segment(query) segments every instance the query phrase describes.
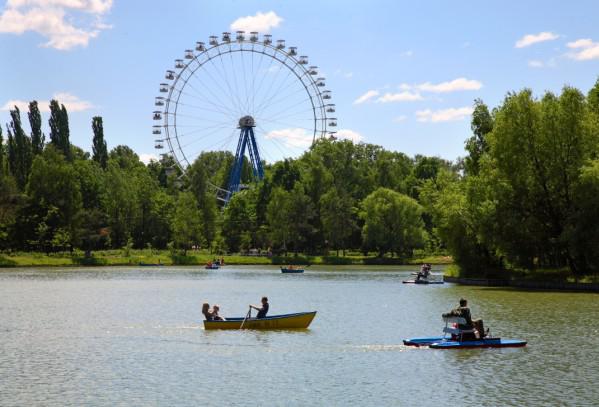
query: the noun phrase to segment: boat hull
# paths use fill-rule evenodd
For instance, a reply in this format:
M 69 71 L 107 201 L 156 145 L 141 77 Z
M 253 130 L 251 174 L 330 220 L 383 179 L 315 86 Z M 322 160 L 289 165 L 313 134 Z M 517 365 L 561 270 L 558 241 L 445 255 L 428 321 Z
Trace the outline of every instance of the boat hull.
M 490 338 L 486 338 L 481 340 L 463 341 L 457 341 L 442 337 L 426 337 L 424 338 L 412 338 L 403 340 L 404 344 L 408 346 L 427 346 L 434 349 L 486 348 L 520 347 L 526 346 L 527 341 L 512 339 Z
M 206 269 L 216 270 L 219 269 L 219 266 L 214 265 L 212 266 L 205 266 L 205 270 Z
M 281 272 L 284 273 L 304 273 L 304 269 L 293 269 L 281 268 Z
M 444 284 L 444 281 L 434 281 L 428 280 L 430 281 L 422 280 L 418 281 L 414 280 L 405 280 L 401 282 L 405 284 L 425 284 L 423 285 L 432 284 Z
M 241 329 L 264 330 L 291 329 L 307 329 L 316 315 L 316 311 L 310 312 L 280 315 L 277 315 L 259 319 L 253 318 L 248 319 L 244 322 L 244 317 L 229 318 L 225 321 L 204 321 L 204 328 L 207 330 L 214 330 L 221 329 L 230 330 Z

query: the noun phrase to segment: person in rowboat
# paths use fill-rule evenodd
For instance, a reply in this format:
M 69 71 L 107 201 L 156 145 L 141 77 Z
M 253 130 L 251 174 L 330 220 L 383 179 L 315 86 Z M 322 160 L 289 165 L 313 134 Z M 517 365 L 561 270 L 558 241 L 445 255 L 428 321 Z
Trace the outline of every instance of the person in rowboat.
M 220 309 L 219 306 L 215 304 L 212 309 L 212 317 L 214 321 L 225 321 L 226 319 L 218 314 Z
M 261 300 L 261 305 L 263 306 L 259 307 L 254 305 L 249 305 L 250 309 L 252 308 L 258 311 L 258 313 L 255 318 L 265 318 L 268 312 L 269 308 L 268 298 L 264 296 Z
M 472 320 L 471 313 L 466 299 L 461 298 L 459 302 L 459 307 L 447 313 L 442 314 L 443 317 L 449 317 L 453 316 L 465 318 L 466 324 L 459 324 L 457 328 L 464 330 L 470 330 L 474 329 L 477 333 L 479 339 L 483 339 L 485 335 L 484 328 L 483 320 L 481 319 Z M 476 335 L 475 337 L 470 339 L 476 339 Z
M 208 303 L 203 303 L 202 308 L 202 313 L 204 316 L 206 321 L 213 321 L 214 319 L 214 314 L 213 310 L 210 310 L 210 307 Z

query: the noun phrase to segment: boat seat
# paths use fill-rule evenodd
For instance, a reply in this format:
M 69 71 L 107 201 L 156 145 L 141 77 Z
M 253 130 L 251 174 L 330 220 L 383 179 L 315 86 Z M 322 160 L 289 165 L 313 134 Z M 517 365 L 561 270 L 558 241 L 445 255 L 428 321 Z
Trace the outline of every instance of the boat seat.
M 444 333 L 448 333 L 452 335 L 460 336 L 460 341 L 465 334 L 470 334 L 474 335 L 476 331 L 473 329 L 461 329 L 457 327 L 449 326 L 451 324 L 466 325 L 466 320 L 462 317 L 453 316 L 448 317 L 442 317 L 446 325 L 443 330 Z

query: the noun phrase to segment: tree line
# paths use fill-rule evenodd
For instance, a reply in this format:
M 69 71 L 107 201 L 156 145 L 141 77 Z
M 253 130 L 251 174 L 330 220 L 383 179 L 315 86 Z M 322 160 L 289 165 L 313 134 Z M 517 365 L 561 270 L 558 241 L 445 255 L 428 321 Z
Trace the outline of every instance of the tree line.
M 235 159 L 231 152 L 209 151 L 201 153 L 183 175 L 169 155 L 145 165 L 128 146 L 118 145 L 108 152 L 101 117 L 92 118 L 93 147 L 91 154 L 69 143 L 68 111 L 56 101 L 50 102 L 50 139 L 47 143 L 41 129 L 42 120 L 36 101 L 29 103 L 30 135 L 23 130 L 19 108 L 11 110 L 5 143 L 0 132 L 0 250 L 56 251 L 76 248 L 87 251 L 121 247 L 189 249 L 196 246 L 217 253 L 243 252 L 255 249 L 277 253 L 342 254 L 348 249 L 407 259 L 418 249 L 431 254 L 449 251 L 465 276 L 511 269 L 565 268 L 576 274 L 596 273 L 599 268 L 599 199 L 599 82 L 586 94 L 566 86 L 558 96 L 548 91 L 538 100 L 529 89 L 508 93 L 501 105 L 492 109 L 476 99 L 471 125 L 473 135 L 465 141 L 467 155 L 453 162 L 439 158 L 389 151 L 377 145 L 340 140 L 320 139 L 300 157 L 265 164 L 265 179 L 253 185 L 251 165 L 245 162 L 241 181 L 250 187 L 234 195 L 225 208 L 218 203 L 213 186 L 225 188 Z

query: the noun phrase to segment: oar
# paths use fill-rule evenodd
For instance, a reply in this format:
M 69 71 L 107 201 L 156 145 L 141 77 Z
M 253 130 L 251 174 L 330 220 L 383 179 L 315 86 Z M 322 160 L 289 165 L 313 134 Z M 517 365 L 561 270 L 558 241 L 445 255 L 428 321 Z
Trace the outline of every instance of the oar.
M 243 329 L 244 326 L 246 321 L 247 321 L 247 319 L 251 317 L 251 307 L 250 307 L 247 314 L 246 315 L 241 325 L 240 329 Z

